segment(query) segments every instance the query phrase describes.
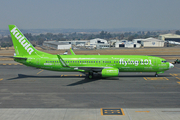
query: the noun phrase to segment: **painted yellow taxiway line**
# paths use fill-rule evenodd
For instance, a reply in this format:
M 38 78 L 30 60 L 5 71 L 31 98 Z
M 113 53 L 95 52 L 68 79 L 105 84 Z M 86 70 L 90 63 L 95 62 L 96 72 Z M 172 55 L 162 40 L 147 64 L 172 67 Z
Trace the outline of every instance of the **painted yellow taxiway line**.
M 44 71 L 42 69 L 41 71 L 36 74 L 39 74 Z
M 4 79 L 2 78 L 0 80 L 1 81 Z
M 164 77 L 145 77 L 143 78 L 147 81 L 148 80 L 170 80 L 168 78 Z
M 180 84 L 180 82 L 176 82 L 179 84 Z
M 180 73 L 176 73 L 174 74 L 170 73 L 171 76 L 175 77 L 180 76 Z
M 178 78 L 177 76 L 176 79 L 180 80 L 179 76 Z
M 176 67 L 173 67 L 179 69 L 180 69 L 180 68 Z
M 149 113 L 151 111 L 134 111 L 137 112 L 145 112 Z
M 65 76 L 65 77 L 69 76 L 70 77 L 77 76 L 82 77 L 82 75 L 61 75 L 61 77 Z

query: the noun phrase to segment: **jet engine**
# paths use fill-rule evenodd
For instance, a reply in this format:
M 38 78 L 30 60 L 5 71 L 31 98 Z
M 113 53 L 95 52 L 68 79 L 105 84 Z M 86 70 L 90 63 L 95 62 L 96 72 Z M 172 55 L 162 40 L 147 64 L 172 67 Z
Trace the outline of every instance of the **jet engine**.
M 115 68 L 106 68 L 108 69 L 103 69 L 101 73 L 102 75 L 102 77 L 117 77 L 119 73 L 119 69 Z

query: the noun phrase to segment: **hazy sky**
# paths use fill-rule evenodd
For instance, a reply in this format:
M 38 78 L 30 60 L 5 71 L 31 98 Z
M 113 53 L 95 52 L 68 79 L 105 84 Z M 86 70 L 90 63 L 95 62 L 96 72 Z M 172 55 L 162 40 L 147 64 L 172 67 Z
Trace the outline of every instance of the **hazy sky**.
M 14 24 L 18 26 L 18 28 L 23 29 L 61 28 L 82 28 L 86 29 L 93 28 L 97 28 L 101 29 L 108 28 L 139 28 L 162 29 L 180 29 L 180 0 L 0 0 L 0 29 L 8 29 L 8 24 Z

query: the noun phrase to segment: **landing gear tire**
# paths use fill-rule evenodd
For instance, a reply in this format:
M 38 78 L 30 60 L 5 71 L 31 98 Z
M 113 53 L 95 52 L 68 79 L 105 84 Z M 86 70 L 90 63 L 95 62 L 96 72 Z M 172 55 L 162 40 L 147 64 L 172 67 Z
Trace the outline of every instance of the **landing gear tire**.
M 88 77 L 90 79 L 94 78 L 93 77 L 93 72 L 89 72 Z
M 155 74 L 155 77 L 158 77 L 158 74 Z

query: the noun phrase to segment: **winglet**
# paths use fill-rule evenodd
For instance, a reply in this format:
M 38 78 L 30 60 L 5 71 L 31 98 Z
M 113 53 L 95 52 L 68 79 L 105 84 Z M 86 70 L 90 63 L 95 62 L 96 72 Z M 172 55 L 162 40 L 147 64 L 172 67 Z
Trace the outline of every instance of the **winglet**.
M 76 55 L 73 51 L 71 47 L 70 50 L 70 51 L 72 55 Z

